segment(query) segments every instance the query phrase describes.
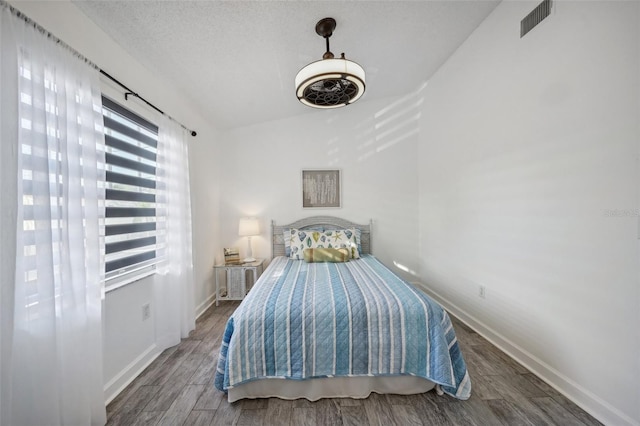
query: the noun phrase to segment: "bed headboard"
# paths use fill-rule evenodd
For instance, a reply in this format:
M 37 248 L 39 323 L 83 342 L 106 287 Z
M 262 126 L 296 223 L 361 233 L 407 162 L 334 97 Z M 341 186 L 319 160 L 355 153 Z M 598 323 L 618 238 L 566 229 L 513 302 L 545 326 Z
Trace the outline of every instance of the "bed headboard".
M 305 229 L 311 227 L 322 225 L 326 230 L 336 229 L 356 228 L 361 230 L 361 238 L 362 254 L 371 254 L 371 233 L 372 221 L 365 225 L 358 224 L 339 218 L 331 216 L 314 216 L 298 220 L 290 224 L 280 225 L 276 225 L 275 221 L 272 221 L 272 257 L 281 256 L 285 255 L 283 230 L 288 228 Z

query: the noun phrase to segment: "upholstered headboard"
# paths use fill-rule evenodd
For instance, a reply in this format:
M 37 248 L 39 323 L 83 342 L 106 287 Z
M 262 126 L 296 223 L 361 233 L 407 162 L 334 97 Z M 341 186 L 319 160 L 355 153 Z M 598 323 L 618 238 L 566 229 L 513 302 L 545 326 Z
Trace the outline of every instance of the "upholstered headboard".
M 272 257 L 280 256 L 284 256 L 285 252 L 283 231 L 290 228 L 305 229 L 312 227 L 323 226 L 325 230 L 337 229 L 356 228 L 361 230 L 361 238 L 362 254 L 371 254 L 371 232 L 372 222 L 366 225 L 357 224 L 343 219 L 331 216 L 314 216 L 298 220 L 290 224 L 280 225 L 276 225 L 275 221 L 272 221 Z

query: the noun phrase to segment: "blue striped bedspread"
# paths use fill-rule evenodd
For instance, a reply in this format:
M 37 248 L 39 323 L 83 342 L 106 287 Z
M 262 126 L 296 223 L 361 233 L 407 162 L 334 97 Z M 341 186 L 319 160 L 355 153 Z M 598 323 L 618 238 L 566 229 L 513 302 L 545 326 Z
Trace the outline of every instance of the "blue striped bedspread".
M 449 317 L 440 305 L 396 275 L 370 254 L 359 259 L 343 263 L 312 263 L 280 257 L 275 258 L 247 296 L 228 320 L 222 342 L 215 379 L 216 388 L 224 391 L 246 382 L 263 378 L 305 379 L 340 376 L 388 376 L 409 375 L 422 377 L 438 384 L 443 391 L 459 399 L 469 399 L 472 384 Z

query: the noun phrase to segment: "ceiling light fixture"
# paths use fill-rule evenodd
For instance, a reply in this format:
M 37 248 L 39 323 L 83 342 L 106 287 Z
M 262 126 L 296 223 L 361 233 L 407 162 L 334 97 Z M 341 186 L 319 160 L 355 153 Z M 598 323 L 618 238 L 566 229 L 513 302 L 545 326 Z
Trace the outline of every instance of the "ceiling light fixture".
M 335 108 L 344 106 L 354 102 L 362 96 L 365 90 L 365 73 L 363 68 L 355 62 L 346 59 L 343 52 L 340 59 L 335 59 L 329 47 L 329 39 L 336 27 L 336 21 L 332 18 L 323 18 L 316 25 L 316 33 L 326 39 L 326 51 L 323 55 L 323 59 L 309 64 L 299 71 L 295 79 L 296 93 L 297 97 L 303 104 L 316 108 Z

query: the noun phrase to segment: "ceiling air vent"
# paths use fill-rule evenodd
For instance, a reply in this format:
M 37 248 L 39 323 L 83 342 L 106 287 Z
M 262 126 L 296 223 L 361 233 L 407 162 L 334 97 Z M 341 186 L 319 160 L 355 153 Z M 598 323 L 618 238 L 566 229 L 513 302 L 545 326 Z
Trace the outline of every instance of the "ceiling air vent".
M 541 3 L 521 21 L 521 38 L 525 35 L 530 31 L 548 16 L 550 15 L 551 11 L 551 0 L 545 0 Z

